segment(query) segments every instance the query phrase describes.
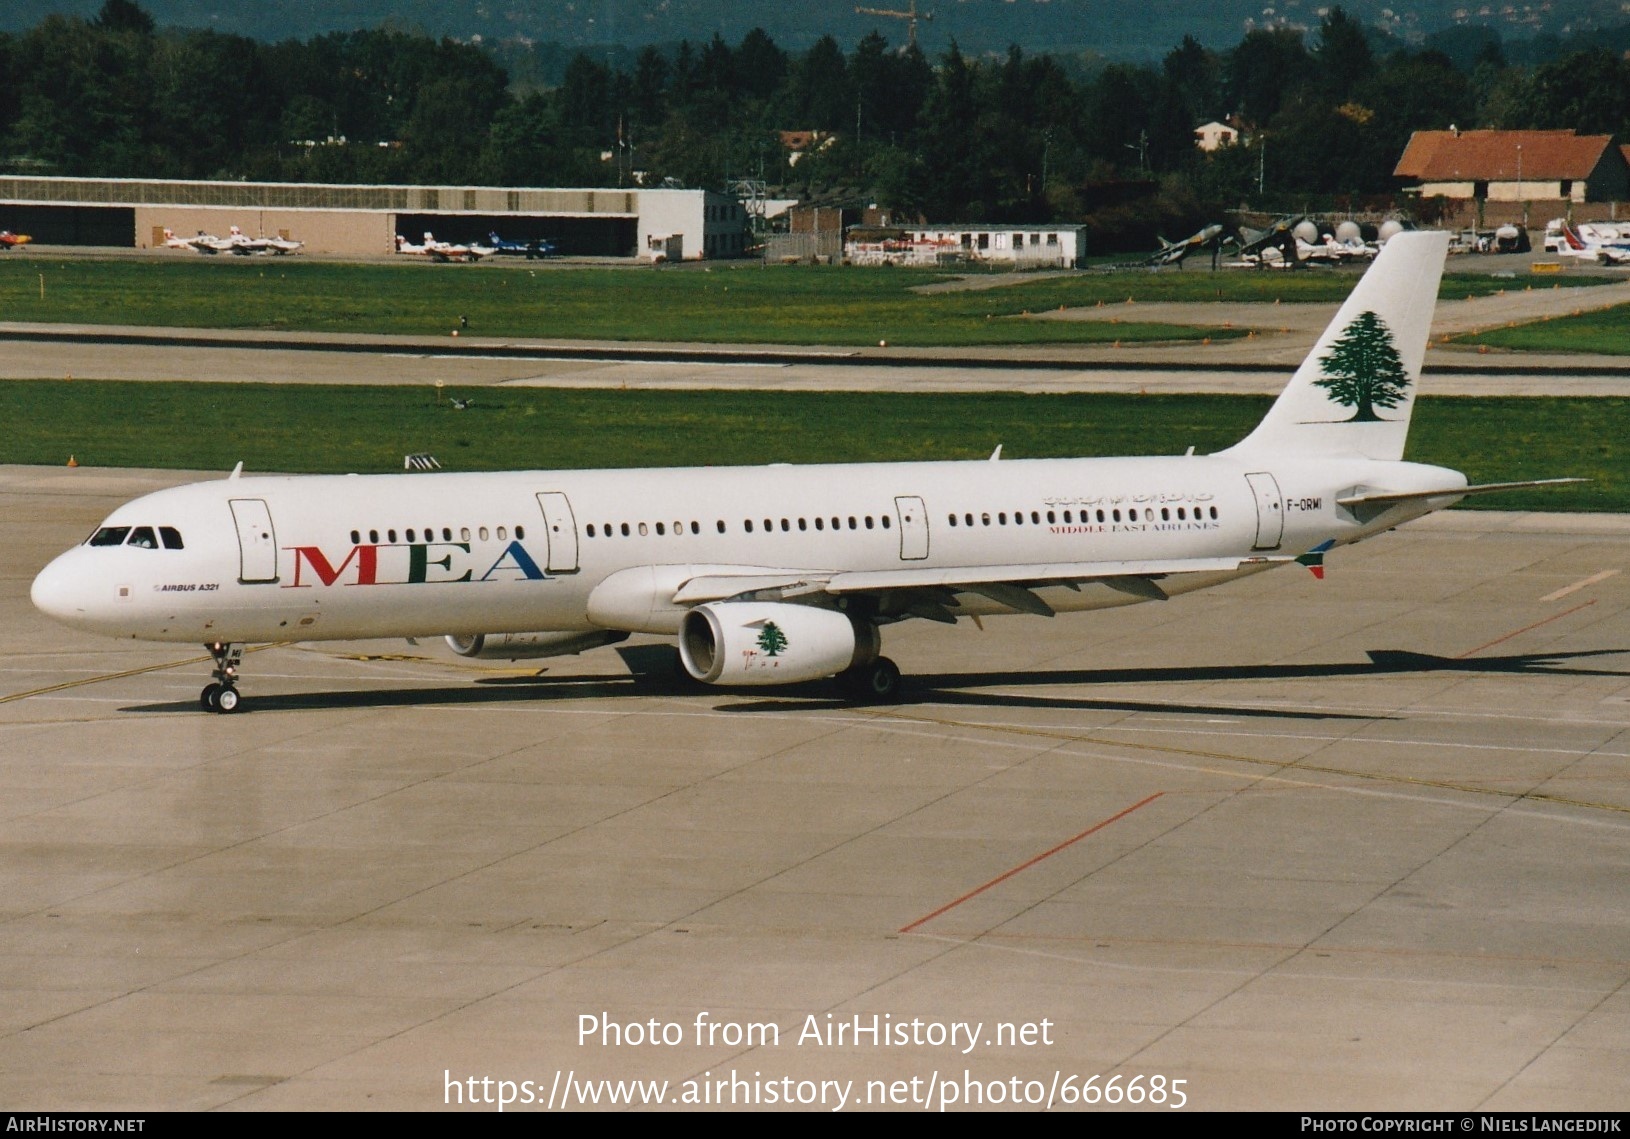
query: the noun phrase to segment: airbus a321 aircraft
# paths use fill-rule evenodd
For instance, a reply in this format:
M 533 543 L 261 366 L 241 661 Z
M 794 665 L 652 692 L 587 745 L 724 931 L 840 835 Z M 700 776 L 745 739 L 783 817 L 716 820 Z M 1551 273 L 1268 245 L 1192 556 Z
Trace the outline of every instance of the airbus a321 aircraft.
M 119 508 L 81 544 L 56 558 L 32 583 L 33 603 L 66 625 L 118 637 L 207 644 L 216 666 L 200 704 L 214 712 L 236 711 L 242 650 L 250 642 L 444 635 L 463 656 L 510 659 L 575 653 L 638 633 L 677 635 L 683 668 L 698 681 L 722 685 L 778 685 L 836 676 L 859 698 L 892 696 L 901 674 L 880 652 L 881 628 L 913 617 L 951 623 L 962 617 L 1058 613 L 1166 599 L 1296 560 L 1315 567 L 1329 548 L 1358 541 L 1482 491 L 1526 484 L 1473 487 L 1456 471 L 1401 461 L 1448 238 L 1427 232 L 1394 236 L 1258 427 L 1242 442 L 1215 455 L 637 470 L 229 478 L 156 492 Z

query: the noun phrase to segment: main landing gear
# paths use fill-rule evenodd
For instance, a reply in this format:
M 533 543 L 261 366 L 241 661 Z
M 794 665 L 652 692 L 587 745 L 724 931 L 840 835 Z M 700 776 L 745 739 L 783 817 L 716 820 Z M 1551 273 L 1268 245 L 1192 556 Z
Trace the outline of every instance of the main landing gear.
M 241 707 L 241 698 L 235 686 L 245 647 L 242 643 L 225 644 L 217 642 L 205 646 L 215 663 L 213 673 L 214 681 L 205 687 L 200 694 L 200 705 L 206 711 L 220 713 L 234 713 Z
M 897 696 L 901 677 L 900 669 L 890 658 L 880 656 L 868 663 L 851 668 L 839 674 L 836 678 L 846 695 L 853 699 L 869 702 L 889 702 Z

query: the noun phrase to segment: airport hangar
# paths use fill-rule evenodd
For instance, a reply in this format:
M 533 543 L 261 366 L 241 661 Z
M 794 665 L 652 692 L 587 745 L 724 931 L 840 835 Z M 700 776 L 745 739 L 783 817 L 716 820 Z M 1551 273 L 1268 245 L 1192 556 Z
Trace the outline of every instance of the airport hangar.
M 459 186 L 360 185 L 11 176 L 0 176 L 0 228 L 29 234 L 40 244 L 162 248 L 165 228 L 181 236 L 202 232 L 224 235 L 234 224 L 251 236 L 279 235 L 304 242 L 307 252 L 370 256 L 394 253 L 398 233 L 417 243 L 426 231 L 447 242 L 470 242 L 496 232 L 511 241 L 549 240 L 566 256 L 649 257 L 659 250 L 666 258 L 692 260 L 738 256 L 745 250 L 745 211 L 737 198 L 700 189 L 522 188 Z

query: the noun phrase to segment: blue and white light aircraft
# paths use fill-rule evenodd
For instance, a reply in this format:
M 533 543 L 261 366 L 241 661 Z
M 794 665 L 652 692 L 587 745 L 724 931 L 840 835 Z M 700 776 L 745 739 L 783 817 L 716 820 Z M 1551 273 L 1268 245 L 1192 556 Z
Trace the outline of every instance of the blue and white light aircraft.
M 1044 616 L 1165 599 L 1295 561 L 1317 567 L 1329 548 L 1359 541 L 1476 493 L 1530 483 L 1472 487 L 1457 471 L 1401 461 L 1449 237 L 1439 232 L 1396 236 L 1350 296 L 1260 425 L 1239 444 L 1212 455 L 1000 461 L 984 461 L 632 470 L 228 478 L 159 492 L 128 503 L 36 577 L 31 596 L 40 610 L 74 628 L 126 638 L 207 644 L 216 666 L 200 704 L 217 713 L 237 710 L 241 654 L 250 642 L 444 635 L 466 657 L 513 659 L 574 653 L 643 633 L 677 636 L 684 671 L 705 684 L 762 686 L 836 677 L 863 699 L 892 696 L 900 670 L 880 653 L 882 628 L 914 617 L 944 622 L 1010 613 Z

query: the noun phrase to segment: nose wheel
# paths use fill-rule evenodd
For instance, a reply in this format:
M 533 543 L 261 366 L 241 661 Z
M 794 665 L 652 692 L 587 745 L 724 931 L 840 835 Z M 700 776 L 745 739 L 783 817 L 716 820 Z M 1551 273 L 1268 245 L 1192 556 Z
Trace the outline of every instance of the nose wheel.
M 213 674 L 214 680 L 200 692 L 200 704 L 203 710 L 216 713 L 234 713 L 241 707 L 241 697 L 235 686 L 241 661 L 245 647 L 243 643 L 212 643 L 206 647 L 215 663 Z

